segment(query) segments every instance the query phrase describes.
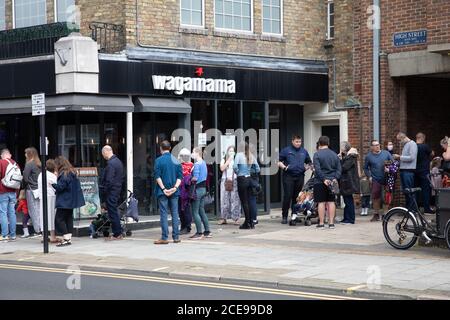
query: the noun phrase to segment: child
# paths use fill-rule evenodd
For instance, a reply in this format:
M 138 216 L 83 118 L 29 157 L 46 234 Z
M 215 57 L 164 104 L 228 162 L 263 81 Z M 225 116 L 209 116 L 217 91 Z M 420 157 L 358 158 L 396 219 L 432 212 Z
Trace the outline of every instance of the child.
M 393 198 L 392 194 L 393 194 L 395 183 L 399 169 L 400 164 L 399 161 L 395 160 L 393 161 L 385 161 L 385 174 L 386 178 L 385 193 L 385 202 L 388 207 L 388 209 L 391 205 Z
M 298 196 L 297 199 L 297 203 L 294 207 L 294 212 L 292 216 L 291 220 L 295 220 L 296 219 L 298 214 L 305 211 L 306 209 L 307 215 L 308 216 L 310 216 L 313 205 L 313 192 L 311 191 L 301 191 Z
M 367 216 L 370 204 L 370 198 L 371 194 L 370 181 L 365 175 L 361 177 L 360 182 L 360 186 L 361 194 L 360 192 L 361 200 L 361 206 L 362 210 L 360 214 L 362 216 Z
M 29 216 L 28 207 L 26 199 L 25 190 L 21 190 L 19 194 L 18 201 L 17 213 L 18 213 L 22 212 L 23 214 L 22 225 L 24 234 L 20 237 L 22 238 L 26 238 L 30 237 L 30 235 L 28 229 L 28 222 L 30 218 Z

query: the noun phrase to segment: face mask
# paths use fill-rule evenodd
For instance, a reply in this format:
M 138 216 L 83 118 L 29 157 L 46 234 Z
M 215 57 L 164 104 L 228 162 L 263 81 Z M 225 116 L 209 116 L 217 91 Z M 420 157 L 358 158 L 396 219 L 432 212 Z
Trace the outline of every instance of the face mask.
M 194 160 L 198 159 L 197 158 L 197 153 L 192 153 L 191 158 Z
M 229 157 L 234 157 L 235 156 L 235 152 L 233 151 L 231 151 L 228 153 Z
M 394 150 L 393 149 L 393 146 L 392 145 L 388 145 L 387 149 L 390 151 Z

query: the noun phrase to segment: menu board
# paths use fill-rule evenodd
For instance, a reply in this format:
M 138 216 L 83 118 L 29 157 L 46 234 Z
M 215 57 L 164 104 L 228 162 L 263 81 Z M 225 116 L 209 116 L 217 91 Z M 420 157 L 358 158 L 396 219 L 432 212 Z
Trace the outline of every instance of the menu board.
M 82 207 L 74 210 L 74 219 L 84 219 L 96 217 L 97 215 L 101 213 L 101 209 L 99 193 L 98 176 L 98 172 L 96 167 L 88 167 L 84 168 L 76 168 L 77 172 L 86 205 Z

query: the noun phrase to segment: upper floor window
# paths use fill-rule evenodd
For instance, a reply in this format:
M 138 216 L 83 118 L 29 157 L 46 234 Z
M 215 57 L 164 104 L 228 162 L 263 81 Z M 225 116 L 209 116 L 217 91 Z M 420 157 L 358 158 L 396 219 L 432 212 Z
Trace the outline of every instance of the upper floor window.
M 196 26 L 202 27 L 204 25 L 203 20 L 203 10 L 204 0 L 181 0 L 181 25 Z
M 253 0 L 215 0 L 215 27 L 221 29 L 226 29 L 242 31 L 252 31 L 252 4 Z
M 73 17 L 74 13 L 68 10 L 70 7 L 75 5 L 75 0 L 57 0 L 55 1 L 56 5 L 56 9 L 55 12 L 56 22 L 69 22 L 71 21 L 75 18 Z
M 14 16 L 14 27 L 18 28 L 31 26 L 45 24 L 47 23 L 46 4 L 46 0 L 13 0 Z
M 328 15 L 327 13 L 328 18 L 327 29 L 327 39 L 334 39 L 335 34 L 334 19 L 334 2 L 335 1 L 329 0 L 327 4 L 327 9 Z
M 0 31 L 6 29 L 5 20 L 5 0 L 0 0 Z
M 278 34 L 282 34 L 282 0 L 262 0 L 263 33 Z

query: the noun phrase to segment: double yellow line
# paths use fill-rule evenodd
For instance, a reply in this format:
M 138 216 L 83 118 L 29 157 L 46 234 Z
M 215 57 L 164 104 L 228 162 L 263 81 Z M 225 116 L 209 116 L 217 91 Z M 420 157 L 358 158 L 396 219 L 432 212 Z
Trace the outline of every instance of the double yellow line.
M 319 294 L 306 292 L 276 289 L 256 287 L 250 286 L 236 285 L 221 283 L 221 284 L 209 282 L 177 279 L 172 279 L 157 277 L 115 273 L 94 271 L 80 270 L 79 275 L 82 276 L 87 276 L 118 279 L 151 282 L 178 285 L 230 290 L 277 295 L 304 298 L 323 300 L 367 300 L 359 298 L 333 295 Z M 69 269 L 56 268 L 22 265 L 4 264 L 0 264 L 0 269 L 4 269 L 30 271 L 66 274 L 74 274 L 74 271 Z

